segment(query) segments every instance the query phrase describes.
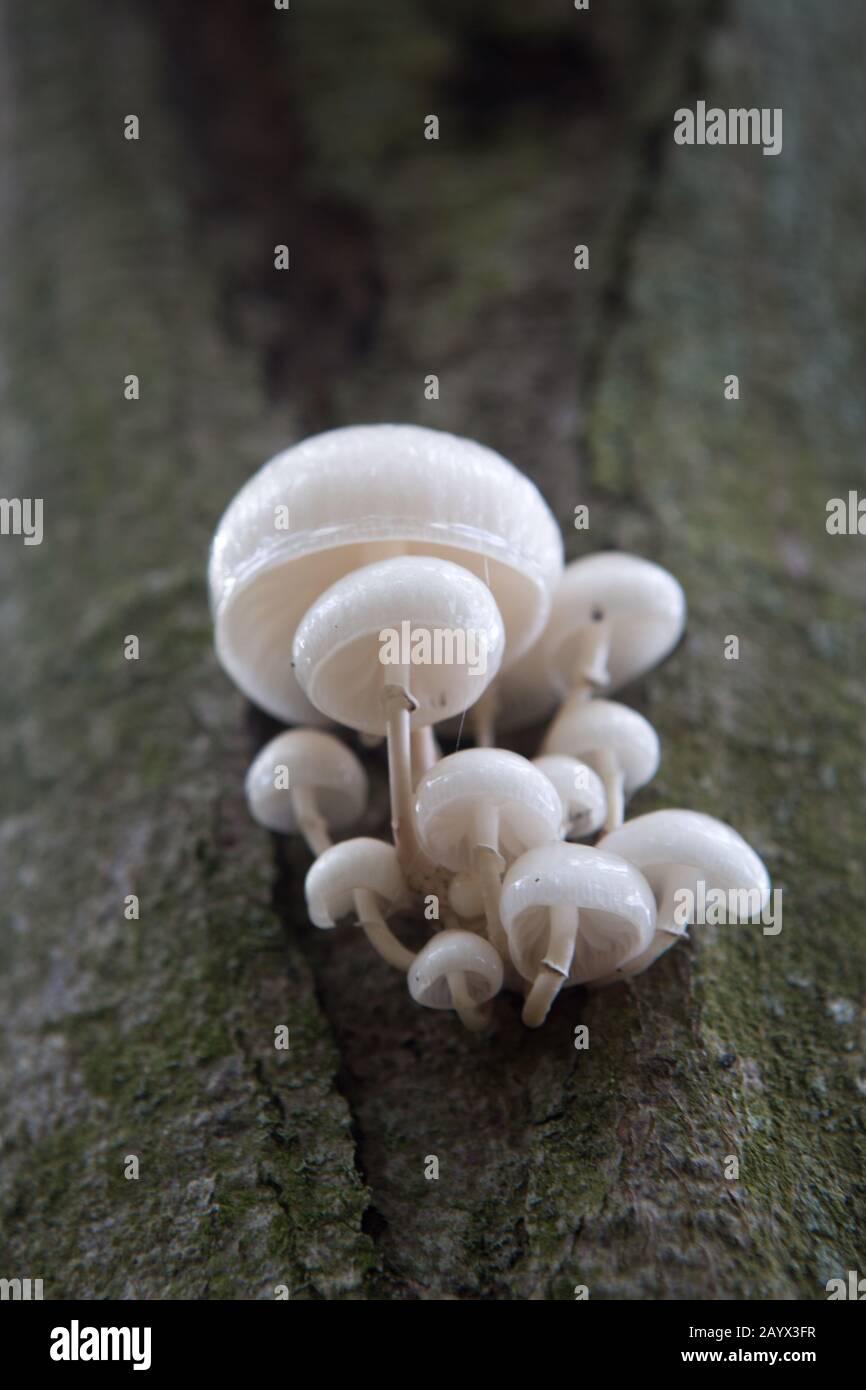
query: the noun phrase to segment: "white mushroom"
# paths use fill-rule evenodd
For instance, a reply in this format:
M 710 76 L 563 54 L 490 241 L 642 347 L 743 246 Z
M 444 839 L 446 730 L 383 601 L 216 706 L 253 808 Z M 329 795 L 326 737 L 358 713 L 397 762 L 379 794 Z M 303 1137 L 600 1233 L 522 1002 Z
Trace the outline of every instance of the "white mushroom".
M 502 615 L 508 635 L 507 662 L 518 659 L 544 627 L 554 586 L 562 567 L 562 542 L 558 524 L 534 484 L 497 453 L 471 440 L 413 425 L 359 425 L 318 435 L 279 454 L 250 479 L 229 505 L 215 533 L 210 556 L 209 581 L 218 658 L 237 685 L 264 709 L 288 722 L 316 722 L 321 716 L 312 711 L 297 684 L 289 662 L 298 621 L 322 593 L 343 576 L 378 559 L 397 554 L 431 555 L 457 562 L 488 584 Z
M 586 764 L 564 754 L 549 754 L 533 759 L 534 765 L 548 777 L 560 795 L 563 811 L 563 839 L 580 839 L 593 835 L 603 826 L 607 811 L 607 802 L 604 786 L 598 774 Z
M 330 846 L 330 830 L 341 830 L 355 823 L 362 816 L 367 800 L 367 777 L 361 764 L 353 752 L 334 736 L 316 729 L 296 729 L 280 733 L 261 749 L 248 770 L 245 787 L 248 806 L 254 819 L 269 829 L 286 833 L 302 833 L 314 855 L 320 854 Z
M 563 696 L 574 691 L 578 696 L 593 688 L 607 688 L 614 692 L 660 662 L 676 646 L 685 625 L 686 607 L 684 592 L 676 579 L 660 566 L 639 557 L 612 551 L 582 557 L 565 568 L 557 587 L 542 644 L 544 667 Z
M 481 879 L 477 873 L 464 869 L 454 875 L 449 886 L 449 904 L 458 917 L 471 920 L 484 916 L 484 900 Z
M 676 809 L 650 812 L 629 821 L 603 838 L 599 846 L 622 856 L 641 870 L 654 892 L 658 908 L 655 936 L 646 951 L 620 968 L 619 976 L 640 974 L 679 939 L 686 936 L 693 919 L 682 910 L 700 897 L 698 883 L 704 883 L 704 894 L 721 890 L 729 897 L 737 921 L 748 921 L 761 914 L 769 902 L 771 887 L 768 871 L 759 856 L 732 827 L 703 813 Z
M 523 1010 L 523 1022 L 532 1028 L 541 1025 L 562 986 L 589 982 L 627 963 L 646 949 L 653 937 L 656 913 L 652 891 L 639 871 L 616 854 L 559 841 L 526 852 L 510 868 L 503 882 L 500 909 L 512 961 L 523 978 L 532 982 Z
M 430 1008 L 456 1010 L 464 1025 L 472 1031 L 481 1031 L 489 1024 L 490 1010 L 483 1007 L 501 990 L 503 979 L 503 962 L 495 948 L 483 938 L 464 930 L 445 930 L 429 940 L 414 959 L 408 974 L 409 993 L 416 1002 Z
M 602 699 L 590 699 L 563 710 L 552 725 L 543 745 L 543 754 L 565 754 L 587 762 L 598 772 L 604 783 L 608 809 L 605 828 L 612 829 L 623 822 L 625 799 L 648 782 L 659 768 L 660 752 L 658 736 L 647 720 L 629 707 Z
M 562 806 L 557 791 L 547 777 L 522 756 L 504 750 L 472 748 L 448 755 L 421 779 L 416 790 L 415 810 L 420 843 L 433 862 L 452 871 L 471 870 L 480 878 L 489 937 L 505 955 L 506 947 L 498 912 L 501 877 L 506 861 L 531 847 L 556 838 L 561 830 Z
M 384 841 L 360 836 L 333 846 L 322 853 L 307 873 L 305 891 L 309 916 L 316 927 L 330 929 L 354 910 L 369 941 L 386 961 L 405 973 L 415 956 L 397 940 L 386 923 L 385 916 L 389 911 L 409 906 L 411 897 L 394 847 Z
M 387 734 L 393 829 L 402 860 L 409 866 L 419 856 L 412 813 L 411 732 L 464 709 L 480 697 L 501 663 L 504 641 L 502 621 L 490 590 L 472 574 L 449 561 L 428 557 L 399 557 L 366 566 L 333 584 L 305 614 L 296 632 L 292 656 L 299 682 L 308 698 L 327 715 L 359 731 Z

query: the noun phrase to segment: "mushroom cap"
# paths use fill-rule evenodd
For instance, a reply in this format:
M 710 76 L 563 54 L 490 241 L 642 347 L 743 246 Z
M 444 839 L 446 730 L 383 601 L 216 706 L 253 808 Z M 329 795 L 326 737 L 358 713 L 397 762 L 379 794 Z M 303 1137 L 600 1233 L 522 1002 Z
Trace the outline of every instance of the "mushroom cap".
M 318 810 L 330 827 L 338 830 L 358 821 L 367 803 L 368 785 L 364 768 L 354 753 L 335 736 L 317 729 L 295 729 L 278 734 L 262 748 L 248 769 L 245 786 L 247 800 L 251 815 L 260 824 L 274 831 L 293 833 L 297 825 L 291 794 L 293 788 L 305 787 L 315 791 Z M 275 787 L 277 767 L 288 768 L 288 788 Z
M 526 980 L 535 979 L 547 951 L 550 926 L 550 909 L 565 906 L 578 909 L 578 932 L 568 983 L 577 984 L 596 979 L 629 962 L 648 947 L 654 935 L 656 907 L 652 892 L 641 872 L 618 855 L 587 846 L 559 841 L 528 851 L 513 863 L 504 878 L 499 912 L 515 967 Z
M 657 771 L 660 759 L 659 739 L 651 724 L 641 715 L 625 705 L 602 699 L 592 698 L 561 714 L 550 729 L 543 747 L 543 754 L 566 754 L 587 762 L 597 770 L 599 753 L 609 749 L 615 754 L 624 774 L 625 794 L 629 795 L 647 783 Z
M 369 889 L 380 901 L 383 911 L 408 905 L 411 898 L 394 846 L 384 841 L 368 837 L 358 837 L 332 846 L 319 856 L 308 871 L 305 882 L 305 891 L 308 913 L 314 925 L 321 928 L 333 928 L 338 920 L 354 912 L 354 893 L 356 889 Z
M 558 524 L 534 484 L 498 453 L 476 442 L 416 425 L 359 425 L 319 434 L 277 455 L 249 480 L 229 505 L 216 530 L 210 554 L 209 584 L 218 658 L 231 678 L 257 704 L 287 722 L 312 721 L 289 664 L 296 626 L 313 602 L 341 576 L 394 552 L 436 556 L 454 561 L 483 579 L 492 590 L 507 629 L 508 661 L 516 660 L 545 626 L 554 585 L 562 568 L 562 541 Z M 277 528 L 278 508 L 287 509 L 288 529 Z
M 503 962 L 494 946 L 484 938 L 469 931 L 450 929 L 437 934 L 427 942 L 415 958 L 408 972 L 409 992 L 416 1002 L 430 1008 L 449 1009 L 453 1007 L 447 975 L 458 973 L 465 977 L 467 991 L 476 1005 L 484 1004 L 498 993 L 502 986 L 504 975 Z
M 725 823 L 702 813 L 680 809 L 667 809 L 652 812 L 633 818 L 604 836 L 599 843 L 601 848 L 619 854 L 642 871 L 653 890 L 660 908 L 680 889 L 695 893 L 697 882 L 703 878 L 707 890 L 737 890 L 759 895 L 761 911 L 769 901 L 771 886 L 769 874 L 762 860 L 738 832 Z M 682 935 L 685 929 L 673 921 L 663 921 L 660 914 L 657 929 Z
M 475 817 L 493 809 L 498 819 L 498 851 L 511 858 L 528 848 L 557 838 L 561 830 L 562 806 L 558 792 L 546 776 L 523 757 L 510 751 L 490 748 L 470 748 L 448 755 L 422 777 L 416 789 L 415 811 L 420 842 L 434 862 L 453 871 L 471 867 L 471 851 L 475 844 Z
M 578 839 L 593 834 L 603 826 L 607 811 L 607 798 L 602 780 L 592 768 L 576 759 L 564 754 L 546 754 L 533 760 L 533 764 L 548 777 L 558 792 L 562 803 L 565 837 Z
M 458 565 L 435 557 L 401 557 L 380 561 L 348 574 L 331 586 L 305 614 L 296 631 L 293 654 L 296 676 L 307 697 L 328 716 L 367 734 L 384 734 L 388 716 L 382 696 L 383 686 L 402 669 L 383 663 L 389 653 L 384 634 L 393 632 L 396 643 L 411 658 L 417 638 L 419 655 L 424 656 L 423 641 L 430 642 L 429 661 L 411 665 L 408 683 L 417 706 L 411 715 L 411 726 L 418 729 L 466 709 L 480 697 L 497 672 L 504 650 L 503 624 L 492 594 L 482 581 Z
M 614 552 L 603 552 L 581 558 L 566 567 L 557 586 L 543 640 L 544 668 L 563 694 L 573 686 L 577 636 L 581 628 L 595 621 L 605 621 L 611 642 L 607 658 L 610 691 L 617 690 L 658 664 L 676 645 L 684 628 L 686 616 L 685 594 L 677 580 L 663 568 L 640 557 Z

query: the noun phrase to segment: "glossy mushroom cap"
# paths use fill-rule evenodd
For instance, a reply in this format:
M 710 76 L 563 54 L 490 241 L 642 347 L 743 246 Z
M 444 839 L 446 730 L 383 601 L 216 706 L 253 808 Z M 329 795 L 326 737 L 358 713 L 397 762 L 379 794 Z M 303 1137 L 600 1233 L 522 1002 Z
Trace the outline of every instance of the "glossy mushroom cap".
M 298 827 L 291 793 L 293 789 L 306 788 L 315 792 L 318 811 L 331 829 L 340 830 L 356 822 L 363 813 L 367 801 L 368 787 L 365 771 L 355 754 L 333 735 L 314 729 L 295 729 L 279 734 L 261 749 L 248 770 L 245 787 L 248 805 L 253 818 L 260 824 L 274 831 L 294 833 Z M 277 768 L 288 769 L 288 788 L 277 787 Z
M 529 847 L 558 837 L 562 820 L 562 805 L 557 791 L 547 777 L 523 757 L 509 751 L 484 748 L 465 749 L 445 757 L 420 780 L 416 789 L 416 818 L 420 842 L 434 862 L 454 871 L 471 867 L 471 853 L 476 844 L 477 814 L 494 812 L 498 843 L 490 847 L 511 858 Z
M 484 580 L 493 593 L 507 630 L 509 664 L 527 649 L 546 622 L 553 588 L 562 568 L 562 540 L 557 522 L 533 483 L 493 450 L 466 439 L 414 425 L 359 425 L 318 435 L 280 453 L 255 474 L 230 503 L 215 533 L 210 556 L 209 583 L 218 658 L 232 679 L 257 704 L 287 722 L 310 721 L 308 706 L 294 678 L 289 659 L 299 619 L 328 587 L 350 572 L 395 552 L 435 556 L 456 562 Z
M 544 743 L 543 754 L 565 754 L 585 761 L 597 769 L 599 755 L 609 750 L 613 752 L 624 774 L 625 795 L 630 795 L 651 780 L 658 768 L 660 757 L 660 747 L 657 733 L 645 718 L 625 705 L 601 699 L 589 699 L 580 705 L 560 715 L 554 723 Z
M 449 1009 L 454 1007 L 448 975 L 463 975 L 472 1004 L 482 1005 L 495 996 L 502 987 L 504 972 L 503 962 L 497 951 L 486 939 L 471 932 L 454 929 L 439 933 L 429 940 L 418 954 L 408 972 L 408 983 L 411 996 L 418 1003 L 433 1009 Z
M 603 826 L 607 811 L 607 800 L 602 780 L 592 768 L 574 758 L 561 754 L 549 754 L 534 759 L 533 763 L 553 784 L 560 796 L 563 810 L 563 834 L 565 838 L 580 839 L 594 834 Z
M 293 659 L 298 680 L 310 701 L 332 719 L 372 735 L 386 732 L 387 712 L 383 697 L 384 684 L 403 680 L 393 655 L 405 654 L 411 662 L 406 674 L 415 705 L 410 724 L 417 729 L 464 710 L 480 697 L 498 670 L 505 646 L 501 618 L 490 590 L 475 576 L 448 561 L 427 557 L 399 557 L 374 563 L 339 580 L 305 613 L 294 638 Z
M 513 963 L 525 980 L 535 979 L 546 955 L 552 908 L 576 908 L 579 915 L 577 938 L 569 973 L 569 984 L 585 983 L 609 973 L 639 955 L 652 941 L 655 926 L 656 908 L 651 889 L 639 871 L 617 855 L 586 846 L 557 842 L 528 851 L 513 863 L 503 880 L 500 913 Z
M 678 642 L 685 626 L 686 608 L 684 592 L 675 578 L 660 566 L 639 557 L 615 552 L 605 552 L 581 558 L 566 567 L 557 587 L 542 645 L 546 670 L 563 695 L 573 686 L 579 633 L 594 622 L 604 623 L 609 640 L 606 662 L 610 691 L 620 688 L 660 663 Z
M 760 914 L 769 902 L 771 887 L 768 871 L 760 858 L 737 831 L 725 823 L 702 813 L 678 809 L 651 812 L 633 819 L 603 837 L 600 847 L 621 855 L 643 872 L 656 896 L 658 907 L 658 930 L 673 935 L 684 935 L 687 924 L 680 925 L 674 918 L 677 892 L 683 889 L 695 895 L 699 879 L 704 881 L 707 890 L 734 890 L 743 897 L 744 914 L 738 920 L 748 920 Z
M 355 911 L 354 895 L 356 890 L 363 889 L 374 894 L 383 912 L 408 905 L 411 899 L 395 849 L 391 844 L 370 837 L 358 837 L 332 846 L 320 855 L 309 870 L 305 882 L 305 891 L 308 913 L 315 926 L 322 928 L 333 928 L 339 920 Z

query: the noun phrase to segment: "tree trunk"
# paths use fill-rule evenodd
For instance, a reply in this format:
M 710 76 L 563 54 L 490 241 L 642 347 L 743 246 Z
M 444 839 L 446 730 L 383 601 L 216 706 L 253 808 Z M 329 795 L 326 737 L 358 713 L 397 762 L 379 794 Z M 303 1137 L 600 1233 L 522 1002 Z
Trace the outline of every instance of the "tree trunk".
M 826 533 L 826 501 L 864 484 L 863 127 L 859 88 L 866 10 L 843 0 L 569 6 L 325 0 L 283 11 L 226 0 L 200 6 L 2 1 L 2 492 L 44 498 L 44 543 L 2 536 L 3 1065 L 2 1274 L 44 1278 L 46 1298 L 269 1298 L 283 1284 L 294 1298 L 572 1298 L 579 1283 L 595 1298 L 824 1298 L 824 1281 L 863 1264 L 866 933 L 864 929 L 864 538 Z M 686 644 L 627 696 L 660 730 L 663 768 L 631 810 L 686 805 L 732 822 L 765 858 L 783 897 L 783 930 L 705 926 L 631 986 L 566 993 L 538 1033 L 522 1028 L 517 999 L 500 999 L 492 1037 L 468 1036 L 451 1017 L 420 1009 L 357 932 L 315 933 L 303 909 L 304 848 L 258 831 L 243 806 L 244 767 L 273 725 L 247 710 L 214 661 L 203 577 L 209 535 L 234 490 L 275 449 L 317 429 L 366 420 L 408 420 L 469 435 L 500 449 L 537 480 L 561 522 L 570 556 L 616 545 L 661 561 L 684 583 L 690 612 Z M 721 107 L 783 107 L 784 151 L 675 145 L 672 113 L 701 99 Z M 384 766 L 370 754 L 377 792 L 367 829 L 384 830 Z M 589 246 L 589 271 L 574 269 L 575 245 Z M 577 505 L 589 505 L 589 532 L 573 528 Z M 139 140 L 123 138 L 126 116 L 139 116 Z M 274 269 L 279 244 L 290 247 L 290 270 Z M 439 116 L 439 140 L 424 139 L 427 115 Z

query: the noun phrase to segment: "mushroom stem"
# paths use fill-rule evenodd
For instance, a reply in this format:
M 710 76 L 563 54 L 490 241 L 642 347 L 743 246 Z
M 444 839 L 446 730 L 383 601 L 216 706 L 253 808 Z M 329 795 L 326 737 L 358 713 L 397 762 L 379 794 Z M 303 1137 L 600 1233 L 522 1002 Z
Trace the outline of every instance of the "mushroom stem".
M 421 776 L 435 766 L 441 756 L 437 745 L 433 727 L 429 725 L 420 729 L 410 731 L 410 743 L 413 785 L 416 785 Z
M 498 706 L 498 700 L 495 685 L 493 681 L 472 708 L 470 719 L 476 746 L 481 747 L 495 747 L 495 717 Z
M 480 878 L 488 938 L 497 949 L 505 961 L 509 959 L 506 935 L 500 919 L 499 907 L 501 892 L 502 859 L 498 848 L 499 836 L 499 808 L 489 803 L 482 803 L 475 812 L 473 830 L 475 844 L 473 852 L 473 868 Z
M 317 857 L 330 847 L 332 843 L 327 824 L 319 810 L 314 789 L 308 786 L 290 786 L 290 796 L 298 828 L 313 855 Z
M 356 889 L 354 893 L 354 902 L 360 925 L 363 929 L 369 941 L 386 962 L 406 974 L 414 959 L 414 954 L 400 943 L 386 923 L 373 893 L 367 889 Z
M 406 868 L 414 864 L 421 856 L 413 810 L 413 788 L 411 754 L 410 718 L 416 704 L 409 690 L 409 668 L 404 666 L 392 667 L 383 689 L 383 699 L 386 711 L 391 821 L 395 844 L 402 864 Z
M 529 1027 L 538 1027 L 543 1023 L 552 1005 L 568 978 L 573 957 L 579 926 L 579 915 L 577 909 L 566 904 L 552 907 L 550 911 L 550 928 L 547 951 L 535 980 L 526 998 L 522 1015 L 524 1024 Z
M 489 1018 L 489 1013 L 478 1006 L 472 999 L 466 984 L 466 975 L 462 972 L 451 972 L 446 976 L 450 991 L 454 1008 L 466 1028 L 471 1031 L 478 1032 L 483 1031 L 487 1026 Z
M 625 796 L 624 783 L 624 773 L 616 756 L 610 748 L 600 749 L 596 755 L 596 767 L 604 783 L 607 800 L 607 815 L 604 828 L 606 833 L 623 825 Z
M 590 691 L 608 687 L 610 679 L 607 663 L 610 650 L 611 634 L 609 624 L 601 620 L 594 619 L 581 627 L 577 636 L 573 674 L 574 694 L 586 696 Z

